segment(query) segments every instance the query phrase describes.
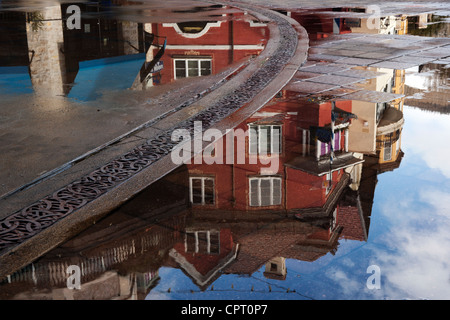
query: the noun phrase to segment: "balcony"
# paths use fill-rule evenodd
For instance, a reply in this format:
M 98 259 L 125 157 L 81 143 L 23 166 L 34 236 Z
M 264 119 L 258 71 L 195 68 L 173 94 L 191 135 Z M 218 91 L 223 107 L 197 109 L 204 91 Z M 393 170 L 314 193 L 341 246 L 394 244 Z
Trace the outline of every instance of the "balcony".
M 377 132 L 377 136 L 382 135 L 386 135 L 394 132 L 402 128 L 402 127 L 404 123 L 403 112 L 392 107 L 385 109 L 383 116 L 378 125 Z

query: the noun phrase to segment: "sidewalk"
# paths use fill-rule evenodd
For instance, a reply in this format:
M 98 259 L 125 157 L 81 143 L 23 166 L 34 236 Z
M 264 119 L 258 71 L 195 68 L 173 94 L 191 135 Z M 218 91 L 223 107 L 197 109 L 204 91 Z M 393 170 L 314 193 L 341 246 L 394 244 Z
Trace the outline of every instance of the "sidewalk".
M 59 99 L 41 102 L 38 106 L 51 106 L 40 115 L 44 121 L 41 126 L 30 126 L 34 133 L 27 136 L 20 130 L 29 129 L 30 118 L 18 119 L 18 125 L 10 134 L 21 136 L 36 148 L 36 157 L 32 157 L 17 145 L 12 154 L 2 151 L 8 171 L 2 178 L 1 194 L 5 195 L 0 202 L 0 279 L 37 258 L 87 227 L 177 167 L 171 160 L 170 152 L 175 143 L 170 140 L 171 132 L 177 128 L 192 129 L 193 122 L 201 119 L 204 129 L 214 127 L 223 131 L 233 127 L 263 106 L 289 81 L 306 59 L 308 47 L 308 38 L 306 32 L 297 22 L 281 14 L 258 8 L 246 8 L 262 20 L 269 21 L 270 37 L 263 52 L 242 69 L 238 65 L 203 82 L 199 81 L 173 89 L 170 94 L 155 102 L 152 108 L 148 108 L 146 96 L 131 92 L 126 109 L 118 107 L 125 102 L 110 96 L 104 109 L 95 110 L 83 108 L 74 116 L 69 117 Z M 38 133 L 57 129 L 67 133 L 61 140 L 43 144 Z M 236 71 L 240 71 L 226 81 L 220 82 Z M 209 93 L 210 84 L 220 84 Z M 53 117 L 55 110 L 60 110 L 58 119 Z M 56 127 L 55 120 L 61 120 Z M 32 110 L 26 113 L 33 116 Z

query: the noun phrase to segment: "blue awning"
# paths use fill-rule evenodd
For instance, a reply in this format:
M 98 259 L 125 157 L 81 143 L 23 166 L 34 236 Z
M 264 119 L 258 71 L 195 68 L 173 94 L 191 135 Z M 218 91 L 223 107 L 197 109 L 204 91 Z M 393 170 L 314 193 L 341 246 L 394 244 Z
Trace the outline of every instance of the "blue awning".
M 69 98 L 85 101 L 94 100 L 101 96 L 104 91 L 117 90 L 124 90 L 130 88 L 138 75 L 141 68 L 145 60 L 145 53 L 127 55 L 116 57 L 79 62 L 79 70 L 72 87 L 68 95 Z
M 31 80 L 27 66 L 15 66 L 9 67 L 0 67 L 0 94 L 25 94 L 32 93 L 33 91 Z

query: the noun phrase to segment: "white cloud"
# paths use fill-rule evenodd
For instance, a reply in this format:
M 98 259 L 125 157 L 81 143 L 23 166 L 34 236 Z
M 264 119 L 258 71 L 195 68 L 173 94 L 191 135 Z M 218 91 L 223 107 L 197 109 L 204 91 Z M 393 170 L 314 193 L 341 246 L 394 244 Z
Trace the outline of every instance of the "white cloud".
M 419 200 L 429 206 L 410 206 L 410 211 L 402 211 L 406 216 L 402 224 L 398 218 L 391 218 L 392 212 L 396 212 L 395 204 L 391 203 L 388 211 L 386 207 L 381 210 L 386 219 L 396 219 L 392 225 L 396 226 L 383 239 L 384 243 L 391 247 L 394 251 L 377 251 L 378 260 L 386 282 L 384 287 L 386 296 L 393 298 L 436 299 L 450 299 L 450 193 L 439 190 L 427 189 L 420 193 Z M 411 205 L 415 203 L 414 195 L 410 194 Z
M 405 126 L 402 135 L 402 149 L 410 155 L 421 157 L 427 164 L 430 168 L 437 169 L 446 177 L 450 178 L 450 148 L 448 144 L 450 141 L 450 130 L 448 130 L 448 123 L 450 123 L 450 115 L 446 115 L 422 111 L 414 108 L 404 107 Z

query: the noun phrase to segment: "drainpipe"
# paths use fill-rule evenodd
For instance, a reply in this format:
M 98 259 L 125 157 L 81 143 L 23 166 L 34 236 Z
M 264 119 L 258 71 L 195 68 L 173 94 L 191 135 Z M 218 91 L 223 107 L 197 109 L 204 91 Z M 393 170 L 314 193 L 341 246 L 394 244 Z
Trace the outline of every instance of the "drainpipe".
M 319 161 L 320 159 L 320 151 L 321 147 L 320 140 L 316 138 L 316 160 Z
M 335 137 L 334 133 L 335 123 L 334 115 L 335 105 L 335 101 L 331 101 L 331 107 L 332 105 L 331 112 L 331 150 L 332 148 L 331 155 L 331 161 L 332 161 L 334 157 L 335 143 Z
M 349 140 L 348 142 L 349 134 L 349 129 L 347 129 L 349 128 L 345 129 L 345 145 L 344 149 L 345 147 L 345 152 L 348 152 Z
M 230 30 L 229 28 L 230 36 L 230 51 L 231 49 L 230 56 L 230 63 L 231 65 L 234 61 L 234 29 L 233 20 L 230 20 Z

